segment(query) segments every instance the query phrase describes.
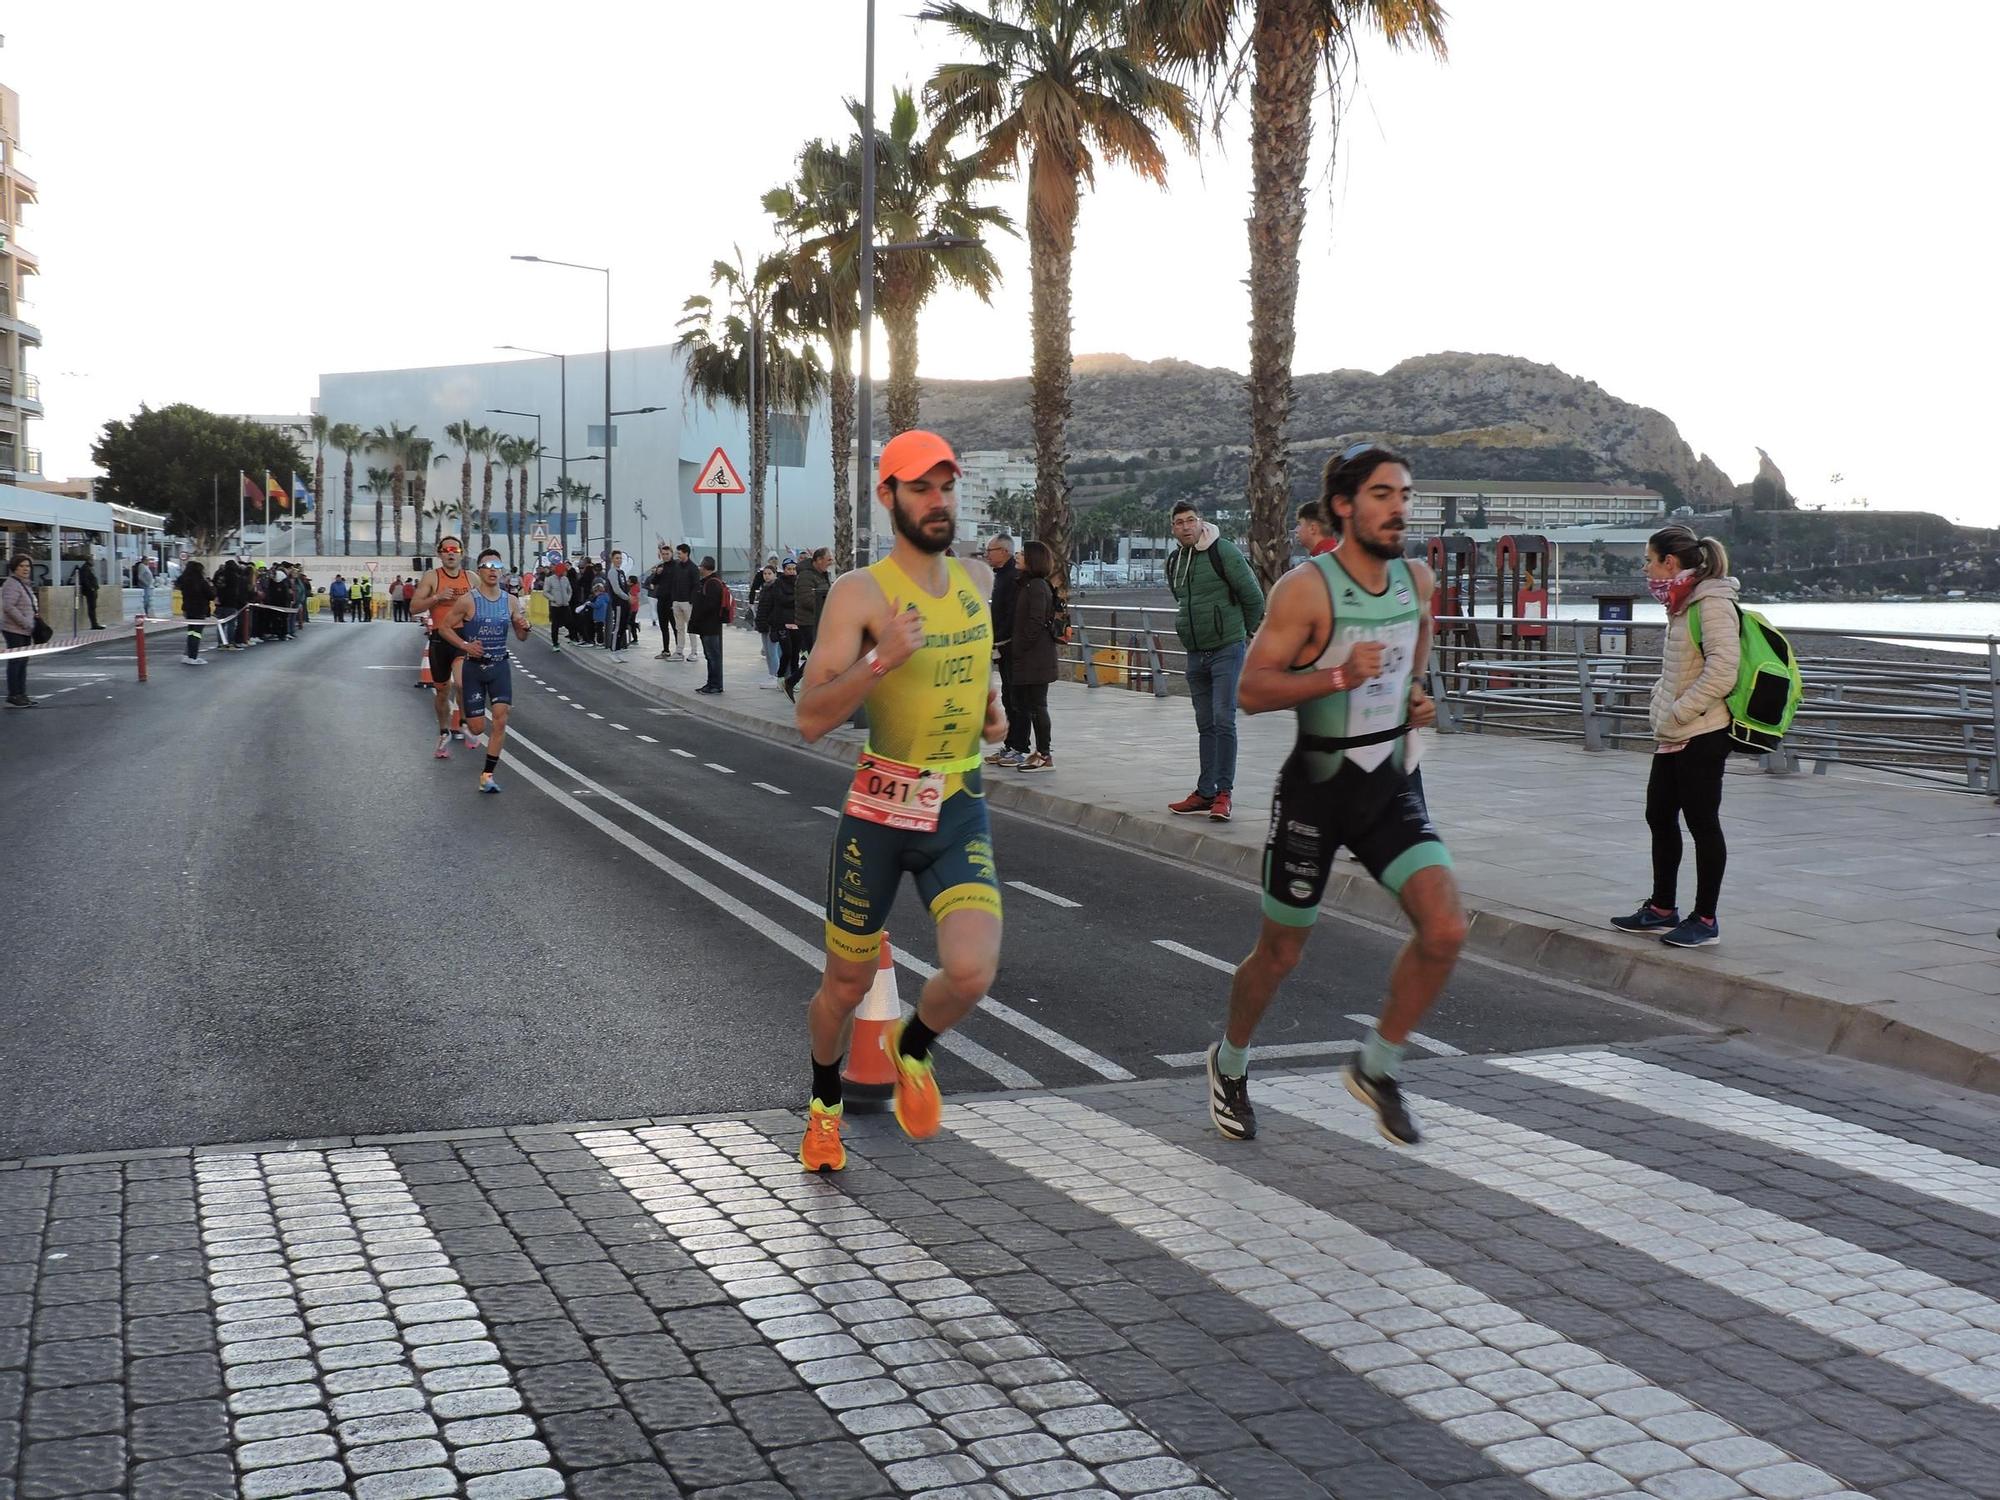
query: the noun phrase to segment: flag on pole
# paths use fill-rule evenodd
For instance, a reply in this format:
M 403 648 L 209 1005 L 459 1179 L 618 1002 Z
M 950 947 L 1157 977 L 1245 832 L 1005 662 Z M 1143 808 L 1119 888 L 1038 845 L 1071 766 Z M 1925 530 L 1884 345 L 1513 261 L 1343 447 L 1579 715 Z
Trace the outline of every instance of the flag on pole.
M 265 496 L 254 479 L 239 471 L 242 485 L 242 498 L 249 506 L 253 507 L 258 519 L 264 519 Z
M 292 496 L 295 508 L 302 517 L 313 513 L 315 498 L 310 488 L 305 485 L 295 471 L 292 477 Z
M 285 488 L 276 485 L 271 473 L 265 470 L 266 490 L 276 508 L 281 511 L 290 511 L 290 497 Z

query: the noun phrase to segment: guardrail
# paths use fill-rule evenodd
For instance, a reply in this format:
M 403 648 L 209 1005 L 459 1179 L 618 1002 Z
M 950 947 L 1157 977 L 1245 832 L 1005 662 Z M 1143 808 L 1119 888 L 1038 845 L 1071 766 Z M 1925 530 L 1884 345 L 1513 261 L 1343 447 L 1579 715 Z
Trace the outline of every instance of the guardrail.
M 1798 653 L 1805 685 L 1801 708 L 1782 750 L 1761 760 L 1773 773 L 1825 772 L 1834 765 L 1856 766 L 2000 798 L 2000 637 L 1788 626 L 1784 631 Z M 1504 732 L 1576 740 L 1591 751 L 1653 744 L 1646 705 L 1662 664 L 1659 653 L 1615 649 L 1661 633 L 1662 623 L 1484 616 L 1442 618 L 1428 673 L 1442 733 Z M 1073 639 L 1058 649 L 1065 676 L 1090 688 L 1121 687 L 1162 697 L 1185 692 L 1186 655 L 1175 632 L 1172 607 L 1070 604 Z M 1857 641 L 1981 648 L 1956 662 L 1842 654 L 1841 646 Z M 1547 627 L 1547 636 L 1493 644 L 1495 627 Z M 1461 630 L 1477 625 L 1480 643 L 1466 642 Z

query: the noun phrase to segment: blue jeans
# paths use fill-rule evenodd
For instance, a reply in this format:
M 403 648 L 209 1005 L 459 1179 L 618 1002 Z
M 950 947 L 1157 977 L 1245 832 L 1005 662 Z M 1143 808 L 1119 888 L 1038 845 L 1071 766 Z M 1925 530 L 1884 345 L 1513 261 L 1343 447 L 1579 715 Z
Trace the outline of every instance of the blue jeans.
M 702 634 L 699 638 L 705 659 L 707 672 L 705 686 L 717 690 L 722 689 L 723 647 L 723 637 L 719 630 L 711 634 Z
M 1206 799 L 1233 792 L 1238 746 L 1236 723 L 1238 685 L 1247 653 L 1247 642 L 1240 641 L 1214 650 L 1187 652 L 1187 673 L 1199 735 L 1200 770 L 1197 792 Z
M 763 653 L 769 675 L 776 677 L 780 675 L 780 666 L 782 658 L 782 643 L 780 639 L 767 636 L 762 639 Z

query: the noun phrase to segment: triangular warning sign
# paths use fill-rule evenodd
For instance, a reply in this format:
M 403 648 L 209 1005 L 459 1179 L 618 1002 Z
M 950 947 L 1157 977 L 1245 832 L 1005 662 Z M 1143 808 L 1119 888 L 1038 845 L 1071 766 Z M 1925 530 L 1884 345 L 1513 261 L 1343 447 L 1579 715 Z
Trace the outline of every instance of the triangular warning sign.
M 700 477 L 693 487 L 694 493 L 715 494 L 742 494 L 746 492 L 745 485 L 722 447 L 718 446 L 704 465 Z

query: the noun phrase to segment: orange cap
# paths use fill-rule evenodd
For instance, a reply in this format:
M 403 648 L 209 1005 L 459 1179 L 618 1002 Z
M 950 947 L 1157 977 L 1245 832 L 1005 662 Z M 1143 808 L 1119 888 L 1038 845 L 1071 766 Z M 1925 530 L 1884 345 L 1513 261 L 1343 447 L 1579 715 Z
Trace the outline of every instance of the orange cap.
M 941 463 L 950 465 L 955 473 L 962 473 L 962 468 L 949 445 L 935 433 L 912 428 L 893 437 L 884 445 L 878 464 L 878 483 L 890 480 L 907 481 L 919 478 Z

